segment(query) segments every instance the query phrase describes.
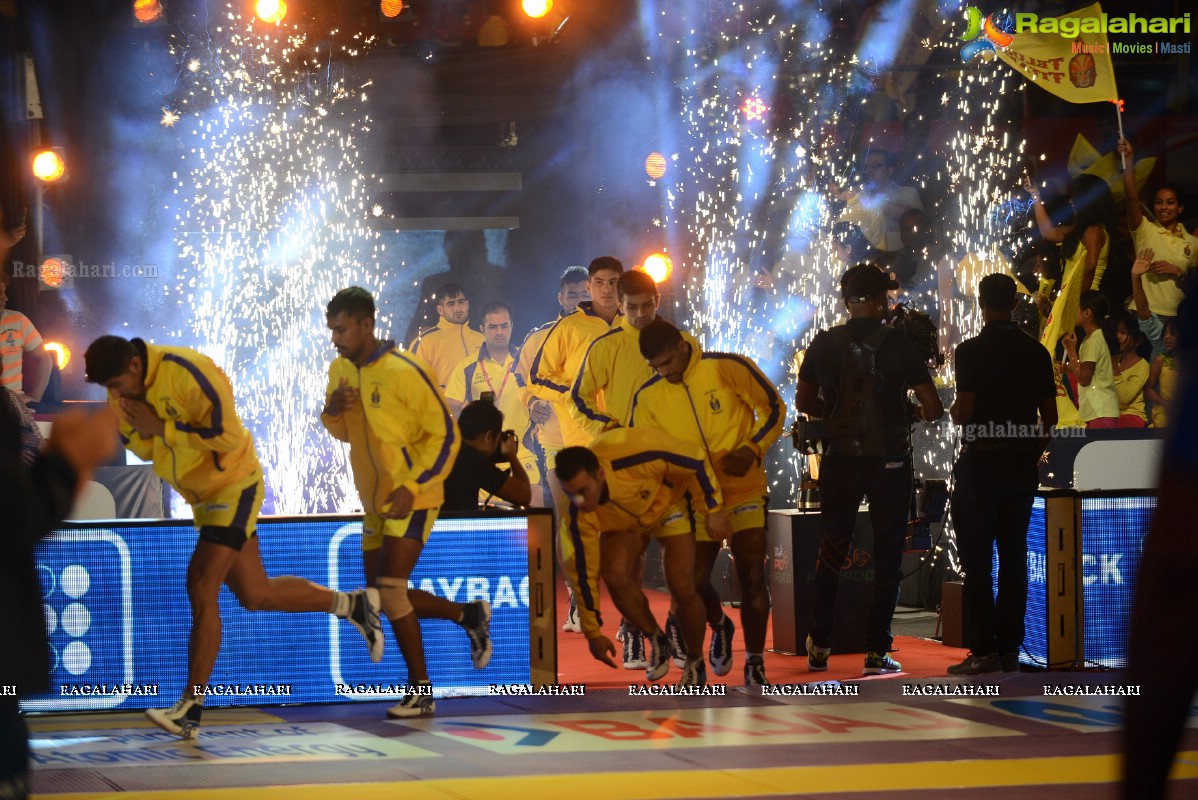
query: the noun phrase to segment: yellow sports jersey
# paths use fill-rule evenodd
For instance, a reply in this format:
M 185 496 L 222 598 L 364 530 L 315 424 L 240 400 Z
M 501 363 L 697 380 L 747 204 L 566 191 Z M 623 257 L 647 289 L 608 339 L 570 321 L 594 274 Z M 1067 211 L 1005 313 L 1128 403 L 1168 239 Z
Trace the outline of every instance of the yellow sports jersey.
M 593 312 L 591 300 L 580 303 L 575 312 L 560 319 L 549 332 L 534 358 L 532 366 L 530 390 L 536 397 L 553 402 L 566 446 L 585 445 L 594 437 L 581 427 L 572 412 L 573 404 L 570 391 L 578 375 L 588 347 L 597 338 L 610 330 L 623 319 L 618 313 L 611 324 Z
M 234 406 L 231 384 L 226 376 L 208 356 L 188 348 L 150 344 L 134 338 L 134 345 L 145 348 L 145 401 L 165 423 L 164 434 L 147 439 L 136 433 L 120 413 L 119 398 L 109 391 L 109 405 L 121 416 L 120 437 L 126 447 L 144 461 L 152 461 L 155 473 L 177 490 L 190 505 L 211 500 L 227 490 L 246 486 L 261 470 L 251 435 L 242 424 Z
M 607 427 L 627 425 L 634 394 L 642 385 L 653 377 L 655 373 L 639 350 L 640 331 L 632 327 L 625 318 L 620 318 L 618 324 L 590 344 L 572 389 L 573 413 L 577 424 L 592 435 L 597 435 Z
M 689 492 L 697 514 L 719 510 L 723 502 L 718 484 L 701 447 L 678 439 L 662 431 L 622 428 L 600 434 L 588 447 L 597 457 L 604 475 L 606 493 L 595 512 L 581 512 L 572 504 L 559 532 L 562 562 L 578 608 L 580 624 L 588 640 L 601 636 L 598 583 L 600 566 L 599 534 L 606 531 L 651 531 L 679 501 L 685 501 Z
M 548 322 L 530 331 L 521 346 L 517 369 L 517 373 L 522 379 L 521 398 L 527 408 L 536 395 L 530 389 L 532 366 L 536 356 L 553 326 L 563 317 L 559 315 L 557 319 Z M 555 405 L 555 409 L 545 423 L 537 425 L 534 429 L 533 435 L 543 448 L 560 449 L 563 445 L 562 433 Z
M 337 417 L 322 413 L 321 421 L 335 438 L 350 443 L 350 458 L 357 489 L 367 514 L 387 513 L 389 496 L 402 486 L 414 493 L 413 511 L 439 507 L 443 500 L 443 484 L 452 467 L 461 443 L 458 428 L 429 368 L 420 358 L 399 351 L 393 342 L 386 342 L 362 367 L 341 356 L 330 365 L 326 400 L 343 380 L 360 392 L 360 404 Z
M 1167 262 L 1179 268 L 1183 274 L 1181 278 L 1149 271 L 1143 276 L 1142 283 L 1152 313 L 1162 316 L 1177 316 L 1179 305 L 1185 296 L 1182 290 L 1186 272 L 1198 265 L 1198 238 L 1188 233 L 1181 224 L 1175 225 L 1175 230 L 1171 231 L 1145 217 L 1138 228 L 1132 231 L 1136 254 L 1150 247 L 1154 252 L 1154 260 Z
M 516 431 L 519 441 L 517 457 L 528 473 L 531 483 L 539 484 L 539 472 L 535 455 L 532 450 L 530 415 L 521 395 L 524 382 L 517 371 L 514 351 L 509 351 L 502 365 L 490 357 L 484 344 L 476 356 L 462 360 L 454 367 L 445 390 L 447 400 L 455 401 L 463 406 L 480 399 L 483 392 L 493 392 L 495 404 L 504 417 L 503 429 Z
M 481 332 L 470 328 L 467 324 L 460 325 L 454 324 L 441 317 L 437 325 L 421 332 L 413 341 L 407 350 L 418 355 L 422 361 L 432 368 L 438 385 L 444 390 L 453 369 L 460 361 L 473 355 L 485 344 L 485 338 Z
M 1150 372 L 1149 362 L 1141 358 L 1132 366 L 1114 375 L 1115 390 L 1119 401 L 1119 415 L 1133 415 L 1146 422 L 1148 419 L 1145 400 L 1144 391 Z
M 717 473 L 725 500 L 730 505 L 766 494 L 766 477 L 761 460 L 763 453 L 780 437 L 786 414 L 786 407 L 777 390 L 751 360 L 740 355 L 702 351 L 694 337 L 684 332 L 684 339 L 691 345 L 691 355 L 681 383 L 673 384 L 655 376 L 635 394 L 629 424 L 638 428 L 657 428 L 703 447 Z M 720 458 L 745 445 L 758 456 L 758 464 L 743 477 L 735 477 L 722 472 L 719 466 Z

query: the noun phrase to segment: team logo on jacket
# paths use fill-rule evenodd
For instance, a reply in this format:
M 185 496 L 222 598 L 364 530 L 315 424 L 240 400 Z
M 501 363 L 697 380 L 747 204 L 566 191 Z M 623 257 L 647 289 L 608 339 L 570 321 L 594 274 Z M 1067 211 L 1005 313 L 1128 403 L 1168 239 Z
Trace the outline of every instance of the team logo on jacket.
M 723 409 L 718 398 L 716 390 L 710 390 L 707 392 L 708 404 L 713 412 L 718 413 Z
M 164 400 L 163 407 L 165 413 L 173 419 L 179 418 L 179 412 L 169 400 Z
M 651 495 L 651 491 L 647 489 L 643 489 L 639 491 L 639 496 L 641 500 L 647 500 Z
M 378 384 L 376 384 L 373 389 L 371 397 L 371 402 L 373 407 L 379 407 L 381 401 L 381 397 Z

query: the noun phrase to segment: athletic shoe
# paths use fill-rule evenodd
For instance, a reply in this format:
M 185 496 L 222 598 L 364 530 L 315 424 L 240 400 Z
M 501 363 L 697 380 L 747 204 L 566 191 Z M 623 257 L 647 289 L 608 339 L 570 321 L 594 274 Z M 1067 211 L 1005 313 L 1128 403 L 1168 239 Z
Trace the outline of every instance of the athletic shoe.
M 176 704 L 169 709 L 147 709 L 145 713 L 147 718 L 163 729 L 184 739 L 193 739 L 198 737 L 203 708 L 202 703 L 193 698 L 181 698 Z
M 709 652 L 709 658 L 714 674 L 718 676 L 725 676 L 731 671 L 733 660 L 732 643 L 735 627 L 731 619 L 726 614 L 720 625 L 712 627 L 712 634 Z
M 403 719 L 431 716 L 434 712 L 436 706 L 434 697 L 430 694 L 407 693 L 401 701 L 390 707 L 387 711 L 387 715 L 392 718 Z
M 677 684 L 679 687 L 696 686 L 705 686 L 707 679 L 705 665 L 700 655 L 692 658 L 688 658 L 684 665 L 680 679 Z
M 1000 656 L 1001 667 L 1003 672 L 1021 672 L 1019 657 L 1020 653 L 1015 653 L 1002 653 Z
M 765 675 L 764 668 L 764 662 L 762 656 L 752 656 L 747 658 L 744 668 L 744 682 L 746 686 L 767 686 L 769 683 Z
M 621 625 L 620 630 L 623 634 L 621 641 L 623 642 L 623 668 L 627 670 L 634 670 L 645 669 L 648 665 L 645 656 L 645 646 L 644 637 L 639 629 L 626 623 Z
M 808 670 L 813 672 L 820 671 L 826 671 L 828 668 L 828 659 L 831 652 L 831 648 L 819 647 L 815 645 L 811 636 L 809 635 L 806 640 L 806 645 L 808 666 Z
M 902 670 L 901 664 L 893 659 L 886 653 L 867 652 L 866 656 L 863 674 L 868 675 L 875 675 L 892 673 L 896 673 Z
M 687 648 L 680 629 L 672 612 L 667 614 L 665 632 L 670 641 L 673 657 L 672 655 L 673 664 L 680 669 L 684 668 L 687 657 Z
M 616 641 L 622 643 L 625 641 L 626 633 L 628 626 L 628 622 L 622 618 L 616 636 Z
M 566 621 L 562 624 L 562 630 L 565 632 L 582 633 L 582 629 L 580 623 L 577 607 L 572 596 L 571 598 Z
M 347 620 L 362 634 L 368 646 L 371 661 L 376 663 L 380 661 L 384 653 L 385 639 L 381 625 L 379 612 L 381 605 L 381 597 L 377 588 L 371 587 L 350 593 L 351 609 Z
M 492 642 L 489 632 L 489 624 L 491 617 L 491 607 L 488 601 L 483 600 L 469 603 L 465 605 L 462 623 L 470 641 L 471 658 L 475 669 L 484 669 L 489 662 L 493 651 Z
M 994 673 L 1002 671 L 1002 667 L 998 654 L 990 654 L 981 656 L 972 653 L 959 664 L 952 665 L 947 668 L 947 675 L 952 676 L 970 676 Z
M 657 681 L 669 671 L 671 646 L 668 638 L 662 631 L 651 639 L 651 648 L 650 655 L 646 669 L 646 676 L 649 681 Z

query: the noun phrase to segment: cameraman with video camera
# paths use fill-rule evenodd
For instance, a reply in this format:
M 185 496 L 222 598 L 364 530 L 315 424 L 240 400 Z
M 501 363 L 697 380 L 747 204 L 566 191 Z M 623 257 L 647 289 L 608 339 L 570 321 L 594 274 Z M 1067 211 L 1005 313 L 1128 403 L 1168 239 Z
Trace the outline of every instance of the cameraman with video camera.
M 805 439 L 820 441 L 824 454 L 820 467 L 821 527 L 822 541 L 816 573 L 812 629 L 806 641 L 809 671 L 825 671 L 831 650 L 833 615 L 842 570 L 851 553 L 853 530 L 861 499 L 867 497 L 874 542 L 874 590 L 867 623 L 864 674 L 898 673 L 902 666 L 888 655 L 892 642 L 890 624 L 898 599 L 902 551 L 913 481 L 910 438 L 912 420 L 936 421 L 944 412 L 922 349 L 893 326 L 883 325 L 888 290 L 897 285 L 873 264 L 858 264 L 847 271 L 841 281 L 841 292 L 849 313 L 848 323 L 818 333 L 810 344 L 799 372 L 796 404 L 799 411 L 813 418 L 802 424 Z M 912 388 L 919 406 L 909 407 L 906 389 Z
M 462 409 L 458 422 L 464 444 L 444 485 L 444 511 L 476 511 L 480 504 L 480 491 L 502 499 L 516 506 L 527 506 L 531 501 L 531 485 L 529 477 L 517 457 L 518 438 L 514 430 L 503 430 L 504 415 L 496 406 L 490 392 L 486 392 L 482 399 L 470 403 Z M 499 468 L 496 463 L 508 463 L 510 472 Z

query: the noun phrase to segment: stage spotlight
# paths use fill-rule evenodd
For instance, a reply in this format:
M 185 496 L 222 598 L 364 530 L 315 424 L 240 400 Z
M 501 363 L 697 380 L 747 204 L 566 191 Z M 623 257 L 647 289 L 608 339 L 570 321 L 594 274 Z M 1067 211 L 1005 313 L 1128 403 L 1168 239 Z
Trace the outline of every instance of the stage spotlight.
M 50 341 L 43 344 L 45 350 L 53 355 L 60 371 L 64 370 L 71 360 L 71 351 L 65 344 L 58 342 Z
M 657 180 L 663 177 L 666 171 L 667 165 L 666 157 L 658 152 L 650 153 L 645 162 L 645 170 L 648 176 L 653 180 Z
M 380 0 L 379 9 L 382 16 L 389 19 L 393 19 L 399 16 L 402 12 L 404 8 L 404 4 L 403 0 Z
M 39 290 L 57 290 L 71 285 L 68 265 L 69 261 L 66 257 L 58 256 L 46 256 L 39 264 L 38 272 Z
M 540 19 L 546 16 L 552 8 L 553 4 L 552 0 L 522 0 L 522 8 L 527 16 L 534 19 Z
M 164 8 L 159 0 L 134 0 L 133 5 L 133 15 L 136 22 L 145 25 L 151 25 L 161 22 L 164 14 Z
M 45 148 L 34 154 L 32 161 L 32 170 L 34 177 L 45 184 L 51 184 L 62 180 L 66 173 L 66 166 L 58 148 Z
M 753 96 L 746 99 L 742 105 L 741 110 L 746 120 L 751 122 L 763 120 L 769 108 L 761 98 Z
M 285 0 L 257 0 L 255 7 L 255 14 L 263 21 L 272 24 L 279 24 L 287 14 L 288 8 Z
M 672 272 L 672 259 L 664 253 L 655 253 L 645 258 L 642 269 L 646 273 L 658 284 L 665 282 L 670 276 Z

